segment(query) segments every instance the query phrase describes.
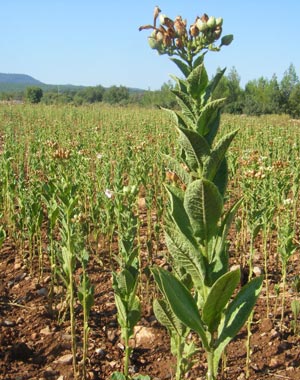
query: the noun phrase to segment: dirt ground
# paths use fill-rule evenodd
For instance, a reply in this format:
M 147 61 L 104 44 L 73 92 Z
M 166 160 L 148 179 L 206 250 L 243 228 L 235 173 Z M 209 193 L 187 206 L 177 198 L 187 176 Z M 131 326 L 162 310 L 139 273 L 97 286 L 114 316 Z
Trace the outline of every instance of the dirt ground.
M 68 318 L 60 321 L 57 315 L 49 315 L 48 307 L 49 268 L 45 267 L 40 279 L 25 266 L 13 241 L 7 238 L 0 252 L 0 379 L 7 380 L 73 380 L 71 357 L 71 338 Z M 250 375 L 250 380 L 300 379 L 300 335 L 294 333 L 291 323 L 293 319 L 289 301 L 297 296 L 291 287 L 291 282 L 295 274 L 299 273 L 300 263 L 297 254 L 291 264 L 288 278 L 287 305 L 283 323 L 280 324 L 281 310 L 280 306 L 281 298 L 276 299 L 273 287 L 280 282 L 280 273 L 276 273 L 272 263 L 272 249 L 270 249 L 270 314 L 267 316 L 265 287 L 258 301 L 255 309 L 252 327 Z M 91 258 L 89 273 L 92 282 L 95 286 L 95 302 L 90 318 L 88 378 L 106 380 L 116 370 L 122 371 L 122 363 L 124 352 L 116 317 L 107 247 L 100 246 L 96 255 Z M 170 352 L 168 333 L 155 319 L 151 306 L 154 289 L 152 283 L 147 287 L 146 278 L 142 277 L 141 299 L 143 303 L 143 315 L 137 327 L 131 363 L 131 372 L 149 375 L 152 380 L 174 379 L 174 369 L 175 359 Z M 245 326 L 229 345 L 224 357 L 219 379 L 234 380 L 246 380 L 246 342 L 247 332 Z M 206 365 L 205 358 L 201 352 L 195 358 L 195 363 L 187 378 L 195 380 L 205 379 Z M 80 304 L 76 308 L 79 361 L 82 336 L 82 317 Z M 156 256 L 156 263 L 163 266 L 164 260 L 163 253 L 165 249 L 163 241 Z M 57 298 L 56 302 L 58 311 L 62 309 L 62 301 Z M 146 256 L 146 248 L 141 237 L 142 254 Z M 230 265 L 238 264 L 237 254 Z M 255 264 L 259 268 L 263 268 L 259 258 Z M 57 294 L 62 290 L 58 287 Z

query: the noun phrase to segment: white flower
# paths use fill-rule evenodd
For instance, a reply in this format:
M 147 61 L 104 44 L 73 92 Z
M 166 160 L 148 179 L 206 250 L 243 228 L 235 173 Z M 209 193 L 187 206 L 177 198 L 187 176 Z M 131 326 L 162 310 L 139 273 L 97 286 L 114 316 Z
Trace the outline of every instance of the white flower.
M 107 189 L 106 188 L 105 193 L 106 197 L 110 199 L 113 197 L 113 192 L 111 190 Z
M 283 205 L 291 205 L 293 202 L 294 201 L 290 198 L 285 199 L 283 201 Z
M 99 153 L 96 154 L 97 159 L 101 160 L 103 158 L 103 154 Z

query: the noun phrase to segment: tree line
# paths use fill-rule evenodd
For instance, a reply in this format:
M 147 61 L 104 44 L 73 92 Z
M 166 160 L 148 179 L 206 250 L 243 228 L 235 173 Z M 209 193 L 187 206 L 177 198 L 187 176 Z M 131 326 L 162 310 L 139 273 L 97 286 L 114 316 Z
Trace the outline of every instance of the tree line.
M 270 80 L 263 77 L 247 82 L 244 88 L 241 87 L 241 79 L 235 67 L 231 68 L 228 73 L 223 76 L 216 89 L 214 95 L 215 98 L 226 98 L 225 103 L 224 112 L 234 114 L 241 114 L 254 115 L 286 113 L 295 118 L 300 117 L 300 82 L 294 64 L 290 65 L 279 82 L 275 73 Z M 148 107 L 159 106 L 172 108 L 176 108 L 176 103 L 175 98 L 170 90 L 174 89 L 174 83 L 170 81 L 162 85 L 161 90 L 153 91 L 149 90 L 145 91 L 129 89 L 123 86 L 113 86 L 105 89 L 103 86 L 87 87 L 82 89 L 59 91 L 59 87 L 56 91 L 44 91 L 40 88 L 36 86 L 31 86 L 26 88 L 25 92 L 8 93 L 4 92 L 0 94 L 0 99 L 9 101 L 14 100 L 25 101 L 31 103 L 58 104 L 70 104 L 79 105 L 96 103 L 101 102 L 111 104 L 126 105 L 133 104 Z

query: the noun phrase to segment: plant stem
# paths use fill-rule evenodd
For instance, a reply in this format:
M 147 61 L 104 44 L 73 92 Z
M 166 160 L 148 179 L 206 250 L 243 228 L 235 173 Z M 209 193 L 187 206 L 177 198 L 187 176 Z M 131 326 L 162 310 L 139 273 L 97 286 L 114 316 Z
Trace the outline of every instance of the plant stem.
M 70 311 L 70 321 L 71 329 L 72 345 L 73 365 L 74 379 L 77 379 L 76 359 L 76 334 L 75 325 L 74 306 L 74 296 L 73 277 L 71 271 L 70 274 L 70 283 L 69 287 L 70 299 L 69 305 Z
M 214 368 L 214 350 L 207 352 L 207 361 L 208 367 L 207 376 L 207 380 L 216 380 L 216 378 Z
M 125 328 L 124 340 L 125 346 L 124 364 L 124 374 L 126 378 L 127 379 L 128 379 L 129 367 L 130 359 L 130 355 L 131 351 L 129 345 L 129 339 L 128 328 Z

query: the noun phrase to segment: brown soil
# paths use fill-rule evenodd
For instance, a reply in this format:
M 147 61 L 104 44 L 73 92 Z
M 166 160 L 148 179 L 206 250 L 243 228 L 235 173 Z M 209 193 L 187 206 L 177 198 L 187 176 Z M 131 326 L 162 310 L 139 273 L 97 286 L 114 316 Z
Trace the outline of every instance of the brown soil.
M 38 380 L 66 380 L 73 379 L 70 357 L 71 349 L 71 340 L 68 316 L 64 320 L 59 320 L 58 316 L 49 314 L 48 290 L 50 277 L 49 270 L 46 266 L 40 279 L 25 266 L 13 241 L 7 238 L 0 251 L 0 379 L 11 380 L 33 379 Z M 250 376 L 250 380 L 300 379 L 300 336 L 294 333 L 291 327 L 292 315 L 289 301 L 296 296 L 291 290 L 291 279 L 300 269 L 299 259 L 295 259 L 292 263 L 293 272 L 289 273 L 286 311 L 282 326 L 280 322 L 281 310 L 279 296 L 277 312 L 275 309 L 276 300 L 273 289 L 275 283 L 280 283 L 280 273 L 276 273 L 274 264 L 270 255 L 270 287 L 271 291 L 270 306 L 271 313 L 267 316 L 265 288 L 256 306 L 252 326 Z M 109 379 L 113 371 L 122 371 L 123 349 L 116 317 L 116 311 L 111 284 L 109 257 L 107 247 L 98 247 L 98 252 L 91 260 L 89 272 L 92 282 L 95 286 L 95 305 L 92 310 L 90 320 L 88 379 Z M 153 315 L 151 306 L 154 289 L 152 285 L 147 289 L 145 275 L 141 295 L 143 303 L 143 316 L 138 325 L 137 334 L 133 343 L 134 347 L 131 363 L 131 373 L 147 374 L 154 380 L 173 379 L 175 359 L 170 352 L 168 336 L 164 328 L 160 326 Z M 246 378 L 246 345 L 247 331 L 245 326 L 229 345 L 223 360 L 223 369 L 218 379 L 242 380 Z M 187 378 L 194 379 L 205 379 L 206 363 L 204 355 L 200 352 L 197 356 L 192 370 Z M 82 319 L 81 308 L 79 304 L 76 310 L 78 343 L 78 360 L 80 360 L 82 329 L 81 323 Z M 160 245 L 156 260 L 161 266 L 164 262 L 163 255 L 164 246 Z M 55 302 L 59 311 L 63 309 L 63 303 L 58 297 L 62 290 L 58 286 Z M 142 253 L 146 256 L 146 246 L 141 237 Z M 258 259 L 256 264 L 260 269 L 264 265 Z M 232 265 L 237 263 L 237 259 L 232 259 Z

